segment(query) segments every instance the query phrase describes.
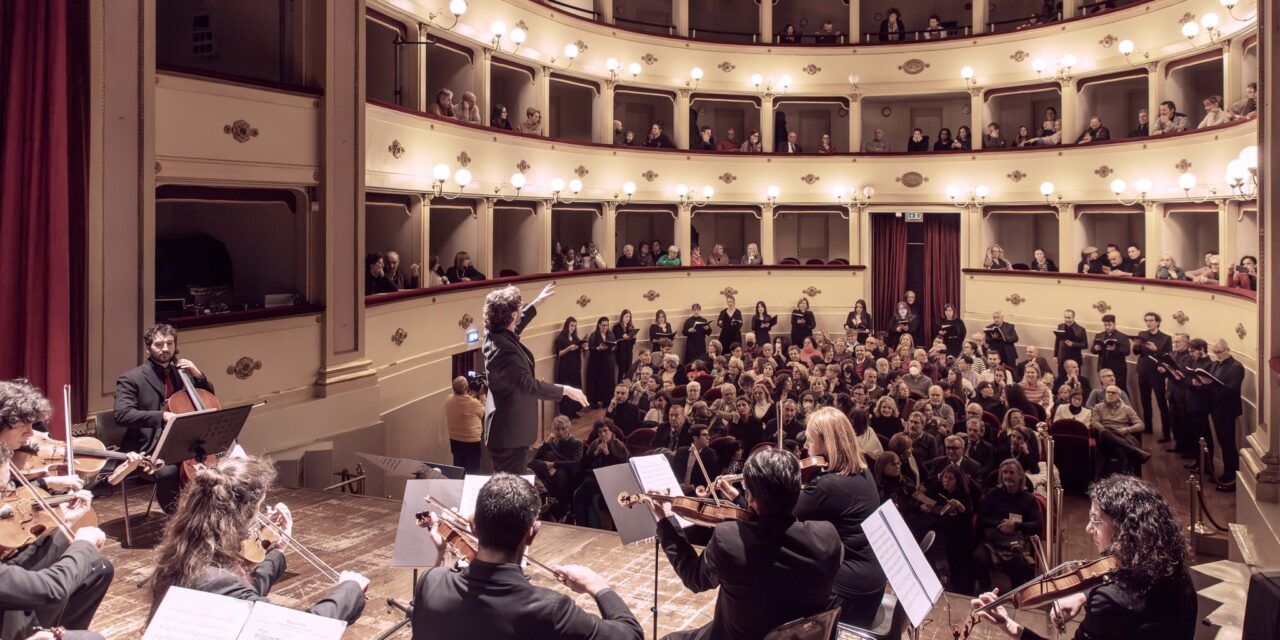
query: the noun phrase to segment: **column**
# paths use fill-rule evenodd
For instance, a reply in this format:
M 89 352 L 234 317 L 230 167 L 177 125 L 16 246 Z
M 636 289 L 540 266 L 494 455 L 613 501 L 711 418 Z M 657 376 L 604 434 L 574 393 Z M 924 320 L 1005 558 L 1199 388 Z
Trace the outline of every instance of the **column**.
M 616 221 L 618 205 L 616 202 L 603 202 L 601 205 L 603 214 L 601 222 L 593 226 L 593 236 L 601 252 L 608 256 L 607 260 L 615 260 L 621 253 L 621 248 L 617 245 L 616 228 Z
M 321 111 L 323 118 L 323 166 L 321 170 L 320 205 L 323 222 L 324 266 L 324 305 L 322 364 L 317 380 L 317 392 L 324 397 L 353 387 L 376 384 L 375 372 L 364 355 L 364 330 L 363 253 L 365 224 L 364 187 L 365 170 L 364 139 L 365 88 L 363 80 L 365 43 L 364 30 L 365 1 L 326 0 L 325 89 Z
M 595 138 L 597 143 L 608 144 L 613 144 L 613 121 L 615 117 L 615 89 L 616 83 L 611 80 L 605 80 L 601 92 L 598 98 L 599 102 L 598 112 L 603 126 L 595 128 Z
M 472 262 L 476 269 L 490 277 L 497 277 L 493 267 L 494 235 L 495 207 L 499 201 L 495 198 L 479 198 L 476 202 L 476 210 L 478 245 L 477 250 L 478 256 L 473 256 Z
M 857 152 L 861 151 L 863 142 L 862 137 L 862 112 L 860 102 L 861 95 L 857 93 L 852 93 L 848 95 L 850 105 L 848 119 L 848 126 L 849 152 Z
M 970 111 L 971 147 L 974 150 L 979 150 L 983 148 L 982 143 L 985 136 L 985 125 L 983 116 L 985 112 L 985 105 L 981 88 L 974 87 L 969 90 L 971 97 Z M 1001 134 L 1004 134 L 1003 129 Z M 1016 135 L 1016 128 L 1014 132 Z
M 774 30 L 773 23 L 773 0 L 756 0 L 759 8 L 759 26 L 761 37 L 760 43 L 772 43 Z
M 674 0 L 673 5 L 673 21 L 676 31 L 676 35 L 684 37 L 689 36 L 689 0 Z
M 972 0 L 972 34 L 986 33 L 986 26 L 990 17 L 990 0 Z M 1068 5 L 1073 0 L 1065 0 Z
M 860 23 L 860 0 L 849 0 L 848 5 L 848 44 L 855 45 L 859 44 L 861 40 L 862 27 Z
M 481 51 L 481 58 L 482 62 L 475 70 L 476 79 L 475 83 L 482 123 L 488 124 L 493 102 L 491 94 L 492 90 L 492 77 L 491 73 L 492 61 L 492 50 L 484 46 Z M 427 47 L 421 46 L 414 49 L 424 49 Z M 544 111 L 544 119 L 548 112 Z
M 1144 232 L 1146 247 L 1144 247 L 1148 258 L 1146 262 L 1146 272 L 1143 277 L 1153 278 L 1158 267 L 1159 257 L 1163 251 L 1163 241 L 1166 212 L 1166 205 L 1162 203 L 1149 203 L 1144 207 L 1145 213 Z M 1154 254 L 1155 260 L 1150 259 Z
M 1159 64 L 1155 63 L 1148 63 L 1146 67 L 1148 71 L 1148 86 L 1149 90 L 1148 103 L 1148 122 L 1149 130 L 1154 129 L 1159 113 L 1159 104 L 1162 100 L 1164 87 L 1163 74 L 1159 73 Z
M 1078 95 L 1074 79 L 1060 82 L 1061 105 L 1060 114 L 1062 121 L 1063 132 L 1062 139 L 1064 144 L 1074 140 L 1074 136 L 1081 130 L 1079 119 Z
M 608 24 L 613 24 L 613 2 L 610 0 L 595 0 L 594 5 L 594 10 L 598 13 L 597 18 L 601 23 Z
M 674 107 L 674 131 L 670 132 L 673 141 L 679 149 L 689 149 L 691 144 L 690 135 L 690 98 L 691 90 L 687 88 L 682 88 L 677 91 Z
M 534 80 L 536 86 L 535 99 L 536 108 L 543 114 L 542 128 L 539 134 L 545 136 L 549 128 L 550 82 L 552 68 L 548 66 L 542 66 L 541 71 Z
M 1237 239 L 1237 220 L 1240 210 L 1240 202 L 1225 200 L 1217 200 L 1218 207 L 1217 218 L 1218 235 L 1219 239 L 1218 247 L 1220 255 L 1221 265 L 1238 264 L 1240 257 Z M 1220 270 L 1225 283 L 1227 277 L 1226 268 Z
M 417 246 L 420 258 L 419 262 L 422 269 L 421 286 L 425 287 L 429 281 L 426 273 L 431 257 L 429 242 L 430 234 L 430 208 L 429 199 L 420 196 L 415 199 L 411 199 L 409 207 L 409 216 L 417 219 Z
M 692 214 L 692 205 L 688 204 L 678 205 L 678 213 L 675 227 L 676 245 L 679 250 L 679 254 L 683 265 L 687 265 L 691 252 L 692 243 L 691 238 Z
M 1062 19 L 1065 20 L 1075 17 L 1080 14 L 1079 7 L 1080 0 L 1063 0 L 1063 12 Z
M 542 232 L 543 241 L 539 243 L 537 263 L 543 272 L 551 272 L 551 246 L 553 239 L 552 205 L 550 201 L 545 199 L 537 202 L 534 208 L 539 221 L 539 226 Z M 606 260 L 611 260 L 612 258 L 597 245 L 597 249 L 601 251 Z
M 1079 253 L 1082 247 L 1077 245 L 1077 236 L 1075 206 L 1069 204 L 1058 207 L 1058 265 L 1061 272 L 1072 272 L 1078 260 Z M 1158 263 L 1159 257 L 1158 252 L 1152 249 L 1148 240 L 1147 251 L 1149 262 L 1153 253 Z
M 427 66 L 427 45 L 407 45 L 402 47 L 402 51 L 406 50 L 411 51 L 416 60 L 415 72 L 416 78 L 414 83 L 416 102 L 411 103 L 406 99 L 404 105 L 419 110 L 424 110 L 430 105 L 430 98 L 427 94 L 426 72 Z M 417 34 L 417 41 L 428 40 L 428 32 L 426 26 L 419 24 Z M 491 102 L 481 102 L 482 115 L 487 123 L 488 114 L 485 110 Z M 479 96 L 482 101 L 490 101 L 487 86 L 485 92 Z
M 855 206 L 849 206 L 847 212 L 849 217 L 847 234 L 848 246 L 848 254 L 846 257 L 850 265 L 862 265 L 861 235 L 862 233 L 862 222 L 865 217 L 861 209 Z
M 774 205 L 770 204 L 766 202 L 761 205 L 761 211 L 762 217 L 760 221 L 761 227 L 761 237 L 760 248 L 763 264 L 775 264 L 774 231 Z
M 774 111 L 773 96 L 767 93 L 762 99 L 760 112 L 761 116 L 760 130 L 762 146 L 765 152 L 771 152 L 774 147 Z M 748 137 L 744 135 L 744 140 Z
M 1244 98 L 1243 76 L 1242 72 L 1243 44 L 1244 38 L 1238 37 L 1222 43 L 1223 55 L 1223 69 L 1224 87 L 1222 93 L 1226 107 L 1236 101 Z

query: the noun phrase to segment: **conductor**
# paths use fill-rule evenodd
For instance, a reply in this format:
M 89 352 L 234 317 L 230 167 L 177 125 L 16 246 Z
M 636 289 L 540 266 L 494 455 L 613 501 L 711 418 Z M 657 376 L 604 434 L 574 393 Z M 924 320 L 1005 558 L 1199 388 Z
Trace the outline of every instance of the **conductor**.
M 484 321 L 487 334 L 483 349 L 489 384 L 484 421 L 484 440 L 492 458 L 495 473 L 504 472 L 518 475 L 526 473 L 528 450 L 537 439 L 538 423 L 538 400 L 558 400 L 564 396 L 585 406 L 589 401 L 580 389 L 540 381 L 535 376 L 533 354 L 520 342 L 519 335 L 536 315 L 536 307 L 555 293 L 555 284 L 548 284 L 529 305 L 524 306 L 520 292 L 516 287 L 510 286 L 490 292 L 485 298 Z

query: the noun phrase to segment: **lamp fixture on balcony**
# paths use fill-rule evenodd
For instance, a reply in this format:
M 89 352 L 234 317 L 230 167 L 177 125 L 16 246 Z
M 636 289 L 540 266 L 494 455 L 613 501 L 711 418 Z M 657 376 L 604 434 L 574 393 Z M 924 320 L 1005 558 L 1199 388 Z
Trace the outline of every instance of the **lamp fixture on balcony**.
M 583 184 L 581 180 L 575 178 L 568 182 L 569 197 L 566 198 L 561 196 L 566 187 L 565 181 L 560 178 L 555 178 L 550 181 L 549 187 L 552 204 L 560 203 L 567 204 L 572 204 L 583 189 Z
M 491 36 L 489 44 L 492 49 L 503 52 L 502 43 L 503 38 L 508 38 L 512 45 L 509 53 L 515 53 L 525 41 L 527 37 L 527 31 L 523 28 L 518 26 L 513 28 L 508 32 L 507 25 L 501 21 L 496 21 L 491 24 L 490 31 Z
M 842 186 L 834 188 L 834 196 L 838 205 L 847 210 L 856 209 L 860 214 L 869 205 L 875 193 L 875 189 L 870 186 L 865 186 L 860 190 L 855 187 L 847 191 Z M 841 218 L 848 219 L 844 214 Z
M 636 184 L 631 181 L 623 182 L 620 193 L 616 192 L 614 195 L 613 201 L 615 205 L 625 205 L 630 203 L 632 197 L 636 191 Z
M 452 193 L 446 193 L 444 187 L 450 177 L 451 169 L 447 164 L 439 164 L 434 167 L 433 172 L 432 190 L 427 196 L 433 198 L 444 198 L 450 200 L 455 199 L 463 195 L 463 190 L 470 185 L 472 177 L 470 171 L 463 168 L 452 174 L 458 189 Z
M 1054 206 L 1062 206 L 1064 203 L 1064 197 L 1060 192 L 1056 192 L 1056 186 L 1051 182 L 1042 182 L 1039 188 L 1040 193 L 1044 197 L 1047 204 Z
M 692 194 L 689 186 L 683 183 L 676 186 L 675 191 L 680 205 L 705 206 L 711 200 L 714 195 L 714 188 L 709 185 L 702 187 L 701 192 L 702 199 L 700 201 Z
M 1249 146 L 1242 150 L 1237 159 L 1228 163 L 1225 177 L 1234 197 L 1239 200 L 1246 200 L 1255 199 L 1258 194 L 1258 151 L 1256 146 Z
M 1075 55 L 1068 53 L 1057 60 L 1057 70 L 1054 77 L 1061 82 L 1069 82 L 1072 77 L 1071 73 L 1072 69 L 1077 63 L 1077 59 Z M 1038 76 L 1042 76 L 1048 70 L 1048 63 L 1042 58 L 1035 58 L 1032 62 L 1032 67 Z
M 1218 201 L 1222 199 L 1219 196 L 1217 188 L 1207 185 L 1199 185 L 1195 175 L 1188 172 L 1180 175 L 1178 179 L 1179 186 L 1184 192 L 1184 197 L 1190 202 L 1197 204 L 1203 203 L 1209 201 Z M 1206 189 L 1205 195 L 1201 196 L 1193 195 L 1192 191 L 1198 186 L 1204 186 Z
M 552 65 L 561 65 L 559 70 L 568 70 L 573 64 L 580 53 L 579 47 L 574 43 L 570 43 L 564 46 L 562 57 L 553 57 L 548 61 Z
M 510 196 L 503 195 L 502 191 L 505 184 L 500 184 L 494 188 L 494 196 L 503 201 L 511 201 L 519 198 L 521 191 L 526 184 L 526 178 L 523 173 L 517 172 L 510 177 L 508 184 L 514 189 L 514 194 Z
M 951 185 L 946 188 L 945 193 L 954 206 L 961 208 L 978 207 L 985 205 L 985 201 L 989 193 L 989 188 L 985 185 L 979 185 L 967 188 L 962 192 L 960 187 L 955 185 Z
M 1126 200 L 1124 195 L 1127 190 L 1127 186 L 1123 179 L 1119 179 L 1113 180 L 1110 185 L 1111 191 L 1119 203 L 1124 206 L 1132 206 L 1139 205 L 1144 206 L 1149 203 L 1148 196 L 1152 189 L 1152 183 L 1149 179 L 1143 178 L 1135 182 L 1134 187 L 1137 192 L 1137 198 L 1130 200 Z
M 693 67 L 690 71 L 690 79 L 685 82 L 685 86 L 694 89 L 696 89 L 704 75 L 703 70 L 699 67 Z
M 448 5 L 447 9 L 440 9 L 435 11 L 429 12 L 427 18 L 430 25 L 434 26 L 447 31 L 452 29 L 457 23 L 461 16 L 465 14 L 468 8 L 468 4 L 466 0 L 451 0 Z M 446 12 L 449 13 L 452 20 L 447 26 L 440 21 Z
M 961 78 L 965 81 L 967 89 L 973 89 L 976 85 L 976 81 L 974 77 L 975 73 L 973 68 L 969 66 L 966 66 L 961 69 L 960 74 Z
M 1118 46 L 1119 52 L 1124 55 L 1127 62 L 1132 65 L 1145 64 L 1145 62 L 1141 63 L 1137 63 L 1133 62 L 1133 55 L 1136 49 L 1136 44 L 1131 40 L 1125 39 L 1120 42 Z M 1141 55 L 1142 60 L 1145 61 L 1149 59 L 1149 52 L 1143 52 Z
M 771 207 L 775 205 L 780 194 L 780 188 L 776 185 L 771 185 L 767 188 L 766 195 L 766 202 Z
M 856 74 L 850 74 L 847 79 L 850 85 L 850 92 L 857 92 L 859 86 L 860 80 L 860 76 Z
M 765 77 L 758 73 L 752 75 L 750 79 L 751 83 L 757 92 L 763 97 L 767 97 L 775 95 L 781 95 L 785 93 L 792 83 L 792 78 L 788 75 L 783 75 L 775 81 L 773 77 Z
M 1232 18 L 1238 21 L 1245 22 L 1254 20 L 1257 16 L 1256 9 L 1254 14 L 1249 16 L 1243 17 L 1236 16 L 1233 9 L 1239 4 L 1239 0 L 1220 0 L 1220 2 Z

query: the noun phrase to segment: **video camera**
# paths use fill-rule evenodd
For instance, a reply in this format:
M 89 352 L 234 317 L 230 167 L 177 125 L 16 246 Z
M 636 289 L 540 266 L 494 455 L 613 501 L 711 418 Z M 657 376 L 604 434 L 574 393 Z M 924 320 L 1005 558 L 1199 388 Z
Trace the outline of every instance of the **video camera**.
M 473 394 L 478 395 L 487 391 L 487 375 L 474 371 L 468 371 L 466 375 L 468 383 L 468 391 Z

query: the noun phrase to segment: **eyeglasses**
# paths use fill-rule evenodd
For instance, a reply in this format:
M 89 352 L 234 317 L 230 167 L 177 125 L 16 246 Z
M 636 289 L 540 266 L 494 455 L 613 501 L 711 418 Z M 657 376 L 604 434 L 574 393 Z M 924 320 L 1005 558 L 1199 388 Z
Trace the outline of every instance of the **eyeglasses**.
M 1095 519 L 1094 517 L 1090 516 L 1087 522 L 1087 526 L 1095 527 L 1095 529 L 1101 527 L 1104 523 L 1104 521 L 1100 519 Z

